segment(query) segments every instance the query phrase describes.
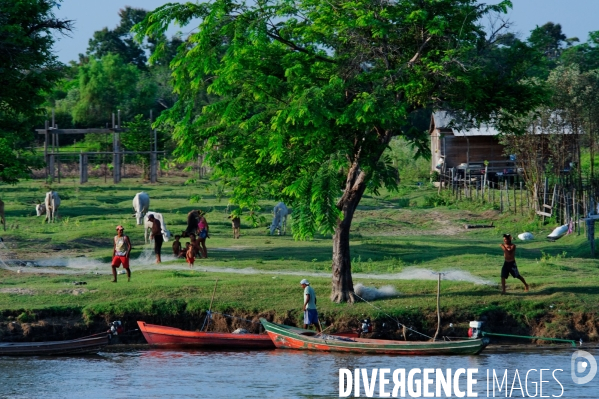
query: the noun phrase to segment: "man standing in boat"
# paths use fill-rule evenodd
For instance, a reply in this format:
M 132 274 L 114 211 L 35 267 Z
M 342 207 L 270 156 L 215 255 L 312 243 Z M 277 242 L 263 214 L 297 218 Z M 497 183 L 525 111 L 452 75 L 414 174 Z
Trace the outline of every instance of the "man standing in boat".
M 307 329 L 309 325 L 313 324 L 317 330 L 317 331 L 321 332 L 320 324 L 318 319 L 318 315 L 316 305 L 316 298 L 315 293 L 308 280 L 304 279 L 300 283 L 304 291 L 304 303 L 303 307 L 304 315 L 304 329 Z
M 520 274 L 516 264 L 515 257 L 516 246 L 512 242 L 512 238 L 510 234 L 503 234 L 503 244 L 501 244 L 504 254 L 504 263 L 502 268 L 501 273 L 502 295 L 506 293 L 506 280 L 509 276 L 509 275 L 522 281 L 525 286 L 525 291 L 528 292 L 529 290 L 529 286 L 524 279 Z

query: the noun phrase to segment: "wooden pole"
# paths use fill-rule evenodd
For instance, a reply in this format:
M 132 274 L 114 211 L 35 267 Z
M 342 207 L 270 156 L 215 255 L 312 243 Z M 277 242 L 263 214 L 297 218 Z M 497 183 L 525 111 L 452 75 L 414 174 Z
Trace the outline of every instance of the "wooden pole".
M 523 183 L 524 182 L 520 181 L 520 202 L 521 216 L 523 216 L 523 190 L 522 192 L 523 187 Z
M 544 186 L 544 191 L 543 204 L 547 204 L 548 202 L 547 198 L 548 192 L 548 179 L 549 178 L 545 177 Z
M 506 199 L 507 203 L 506 202 L 507 208 L 507 212 L 511 211 L 510 210 L 510 205 L 509 192 L 508 179 L 506 179 L 505 182 Z
M 575 225 L 574 224 L 574 228 L 577 232 L 577 235 L 580 235 L 580 225 L 578 216 L 577 207 L 576 189 L 573 189 L 572 198 L 572 213 Z
M 514 181 L 513 187 L 513 191 L 514 209 L 514 214 L 518 213 L 517 212 L 517 205 L 516 188 L 516 182 Z
M 217 278 L 215 281 L 215 285 L 213 291 L 211 301 L 209 307 L 208 313 L 208 317 L 210 317 L 211 310 L 215 294 L 217 286 L 218 280 Z M 209 318 L 206 327 L 207 330 L 208 326 L 210 318 Z
M 44 158 L 46 165 L 46 179 L 48 179 L 49 173 L 49 168 L 48 147 L 48 133 L 49 123 L 47 119 L 45 122 L 45 129 L 44 154 Z
M 434 336 L 433 341 L 436 341 L 438 335 L 440 331 L 441 322 L 440 309 L 440 296 L 441 278 L 441 274 L 443 273 L 438 273 L 437 297 L 437 319 L 438 323 L 436 332 Z
M 61 179 L 61 167 L 60 156 L 58 156 L 56 162 L 57 160 L 57 173 L 58 183 L 60 183 Z M 59 148 L 59 136 L 57 132 L 56 135 L 56 152 L 58 155 L 60 151 Z M 57 128 L 56 124 L 54 127 Z
M 153 110 L 150 110 L 150 151 L 152 151 L 153 146 L 152 141 L 153 133 L 151 125 L 152 125 L 153 121 Z

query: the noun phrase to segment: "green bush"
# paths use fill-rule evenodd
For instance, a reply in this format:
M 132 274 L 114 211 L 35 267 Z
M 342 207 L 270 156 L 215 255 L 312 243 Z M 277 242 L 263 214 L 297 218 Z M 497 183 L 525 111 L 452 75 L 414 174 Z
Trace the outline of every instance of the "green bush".
M 436 194 L 429 196 L 424 196 L 424 207 L 433 207 L 448 206 L 453 204 L 453 200 L 450 195 L 443 191 L 442 190 L 441 194 Z

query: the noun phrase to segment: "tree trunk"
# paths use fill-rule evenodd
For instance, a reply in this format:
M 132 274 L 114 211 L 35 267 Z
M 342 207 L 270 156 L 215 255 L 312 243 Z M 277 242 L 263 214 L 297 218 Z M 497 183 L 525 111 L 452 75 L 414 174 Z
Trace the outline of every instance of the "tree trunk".
M 331 300 L 338 303 L 343 302 L 353 303 L 355 299 L 351 271 L 350 234 L 351 225 L 355 211 L 365 191 L 369 177 L 360 164 L 362 148 L 361 139 L 357 139 L 355 149 L 355 155 L 347 175 L 346 184 L 343 195 L 335 206 L 343 213 L 343 220 L 338 220 L 333 238 L 332 277 L 332 287 Z M 376 128 L 379 141 L 379 149 L 371 153 L 369 164 L 374 165 L 378 162 L 384 151 L 387 147 L 393 135 L 393 131 L 386 131 Z
M 353 282 L 351 272 L 350 233 L 351 224 L 353 219 L 354 213 L 362 197 L 366 187 L 366 174 L 362 171 L 357 163 L 354 163 L 349 172 L 346 187 L 344 194 L 337 204 L 337 207 L 343 212 L 343 219 L 338 221 L 333 238 L 332 277 L 332 287 L 331 300 L 338 303 L 343 302 L 354 303 Z

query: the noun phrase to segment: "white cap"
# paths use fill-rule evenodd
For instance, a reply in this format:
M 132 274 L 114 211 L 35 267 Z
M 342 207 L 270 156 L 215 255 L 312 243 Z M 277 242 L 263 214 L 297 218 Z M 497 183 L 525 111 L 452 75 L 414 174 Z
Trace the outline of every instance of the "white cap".
M 310 285 L 309 281 L 306 279 L 302 279 L 300 283 L 300 285 Z

